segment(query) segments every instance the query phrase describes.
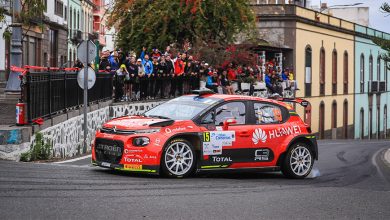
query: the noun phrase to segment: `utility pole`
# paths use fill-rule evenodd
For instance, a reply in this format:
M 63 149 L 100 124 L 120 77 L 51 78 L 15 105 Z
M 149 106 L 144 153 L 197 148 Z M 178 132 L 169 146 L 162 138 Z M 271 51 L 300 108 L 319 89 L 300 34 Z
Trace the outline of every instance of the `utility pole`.
M 12 6 L 12 25 L 11 23 L 12 31 L 10 61 L 10 66 L 22 67 L 22 25 L 20 22 L 19 18 L 21 11 L 21 1 L 19 0 L 13 0 Z M 6 91 L 14 92 L 18 92 L 21 91 L 19 75 L 20 73 L 12 71 L 11 70 L 9 78 L 7 82 Z

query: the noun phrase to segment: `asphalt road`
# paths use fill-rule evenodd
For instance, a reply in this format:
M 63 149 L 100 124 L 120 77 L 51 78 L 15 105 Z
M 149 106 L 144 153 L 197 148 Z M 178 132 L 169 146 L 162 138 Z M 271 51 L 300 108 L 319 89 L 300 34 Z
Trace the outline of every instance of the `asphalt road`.
M 384 150 L 390 147 L 390 142 L 366 141 L 352 141 L 333 141 L 319 142 L 319 158 L 310 179 L 298 180 L 286 179 L 279 173 L 221 174 L 205 174 L 186 179 L 172 179 L 116 172 L 89 166 L 89 159 L 63 164 L 43 164 L 0 161 L 0 219 L 7 219 L 390 219 L 390 168 L 382 159 Z

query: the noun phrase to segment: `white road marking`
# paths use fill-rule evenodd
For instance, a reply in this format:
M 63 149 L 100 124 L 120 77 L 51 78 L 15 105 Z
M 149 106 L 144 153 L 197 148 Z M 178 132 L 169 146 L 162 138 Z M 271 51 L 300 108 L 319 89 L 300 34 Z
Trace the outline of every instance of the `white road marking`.
M 68 160 L 56 162 L 52 162 L 55 164 L 60 164 L 69 163 L 81 160 L 86 159 L 91 157 L 91 155 L 88 155 L 81 157 Z

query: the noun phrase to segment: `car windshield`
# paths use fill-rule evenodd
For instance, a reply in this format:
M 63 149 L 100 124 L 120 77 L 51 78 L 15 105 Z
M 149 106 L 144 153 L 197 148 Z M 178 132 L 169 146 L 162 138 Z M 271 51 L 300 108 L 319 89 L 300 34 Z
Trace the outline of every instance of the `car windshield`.
M 168 119 L 179 120 L 189 120 L 193 118 L 197 115 L 202 111 L 215 103 L 221 99 L 213 98 L 208 98 L 196 96 L 184 96 L 177 98 L 164 103 L 144 113 L 145 116 L 150 117 L 164 118 Z

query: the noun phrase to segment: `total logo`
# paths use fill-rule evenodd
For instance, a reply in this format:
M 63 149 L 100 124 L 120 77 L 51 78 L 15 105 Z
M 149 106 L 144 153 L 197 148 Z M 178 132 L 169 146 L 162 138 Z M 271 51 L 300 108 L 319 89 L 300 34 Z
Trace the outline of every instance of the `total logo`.
M 218 157 L 214 156 L 212 158 L 214 163 L 215 162 L 232 162 L 232 159 L 229 157 Z
M 127 157 L 124 158 L 125 162 L 130 163 L 142 163 L 143 161 L 141 159 L 137 158 L 125 158 Z

